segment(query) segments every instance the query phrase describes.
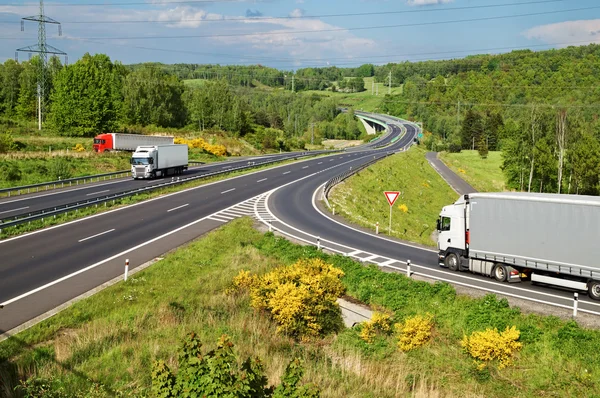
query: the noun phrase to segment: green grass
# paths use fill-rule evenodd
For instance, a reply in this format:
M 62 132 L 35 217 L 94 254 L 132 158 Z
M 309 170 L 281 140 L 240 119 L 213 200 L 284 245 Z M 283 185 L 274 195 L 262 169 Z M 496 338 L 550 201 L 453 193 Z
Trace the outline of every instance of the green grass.
M 28 185 L 57 180 L 59 176 L 63 179 L 126 170 L 130 168 L 131 153 L 121 153 L 99 154 L 88 152 L 72 152 L 68 155 L 65 151 L 61 151 L 62 155 L 55 153 L 56 156 L 43 154 L 19 153 L 13 153 L 5 155 L 0 155 L 0 171 L 8 164 L 13 164 L 17 166 L 21 173 L 19 179 L 11 181 L 6 180 L 6 174 L 0 175 L 0 188 Z M 65 160 L 65 168 L 55 168 L 58 157 Z M 64 173 L 60 172 L 61 169 Z
M 430 246 L 435 246 L 436 242 L 430 237 L 435 228 L 437 219 L 442 207 L 455 202 L 457 195 L 427 162 L 424 149 L 413 147 L 409 151 L 391 156 L 365 169 L 333 188 L 329 196 L 330 205 L 336 204 L 336 214 L 341 214 L 351 221 L 374 230 L 376 222 L 379 222 L 380 233 L 388 233 L 389 217 L 389 205 L 384 195 L 383 191 L 400 191 L 401 193 L 394 205 L 392 216 L 392 236 Z M 403 212 L 399 206 L 406 205 L 408 212 Z
M 260 356 L 271 383 L 277 383 L 284 367 L 293 356 L 303 357 L 306 372 L 304 381 L 319 384 L 323 397 L 466 396 L 507 397 L 593 397 L 600 387 L 600 358 L 597 354 L 600 332 L 582 329 L 573 322 L 564 322 L 555 317 L 526 315 L 491 296 L 476 300 L 457 295 L 453 288 L 444 283 L 431 284 L 412 280 L 401 274 L 380 272 L 375 266 L 366 267 L 346 257 L 326 255 L 312 247 L 300 246 L 269 234 L 263 235 L 252 228 L 252 220 L 239 219 L 167 255 L 151 267 L 71 307 L 0 344 L 0 391 L 15 386 L 18 377 L 40 376 L 63 388 L 66 396 L 89 390 L 94 383 L 100 392 L 93 396 L 148 396 L 151 379 L 150 373 L 153 360 L 161 359 L 171 366 L 175 363 L 180 339 L 190 331 L 196 331 L 208 350 L 222 333 L 230 335 L 240 357 Z M 368 304 L 391 311 L 395 323 L 415 314 L 432 313 L 435 325 L 432 341 L 422 348 L 406 353 L 397 352 L 394 338 L 379 337 L 371 346 L 359 339 L 360 326 L 321 341 L 298 343 L 275 333 L 275 326 L 265 315 L 251 310 L 247 295 L 228 295 L 224 293 L 240 269 L 262 274 L 280 264 L 289 264 L 306 257 L 321 257 L 344 271 L 343 281 L 349 295 Z M 520 340 L 524 346 L 511 367 L 499 369 L 493 364 L 479 371 L 475 363 L 459 346 L 463 334 L 491 327 L 502 329 L 513 324 L 521 331 Z
M 483 192 L 498 192 L 507 190 L 505 183 L 505 177 L 501 169 L 502 161 L 501 151 L 489 152 L 488 156 L 485 160 L 479 156 L 478 151 L 468 150 L 464 150 L 459 153 L 452 153 L 444 152 L 440 153 L 439 157 L 447 166 L 464 179 L 477 190 Z
M 306 91 L 306 93 L 312 93 L 337 98 L 341 106 L 351 107 L 356 110 L 362 110 L 372 112 L 376 112 L 380 111 L 381 102 L 386 94 L 388 93 L 388 87 L 383 83 L 376 83 L 379 87 L 379 95 L 372 94 L 372 86 L 373 78 L 366 77 L 368 78 L 364 78 L 366 91 L 355 93 L 349 93 L 313 90 Z M 402 87 L 392 87 L 391 91 L 392 95 L 397 95 L 402 93 Z

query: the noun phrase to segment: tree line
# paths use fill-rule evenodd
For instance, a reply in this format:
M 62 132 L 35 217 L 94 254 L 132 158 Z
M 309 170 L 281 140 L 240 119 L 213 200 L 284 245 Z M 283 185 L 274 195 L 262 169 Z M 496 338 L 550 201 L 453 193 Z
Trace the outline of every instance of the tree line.
M 358 139 L 364 132 L 359 123 L 350 116 L 340 114 L 336 100 L 318 95 L 302 95 L 282 90 L 265 91 L 230 83 L 224 78 L 216 80 L 203 80 L 198 84 L 185 84 L 180 77 L 154 64 L 127 66 L 112 61 L 105 54 L 85 55 L 73 65 L 63 66 L 57 58 L 50 59 L 48 70 L 48 86 L 45 101 L 47 114 L 45 125 L 59 135 L 90 137 L 102 132 L 128 131 L 134 132 L 148 126 L 194 130 L 222 130 L 255 142 L 260 147 L 277 149 L 300 148 L 311 141 L 317 144 L 326 138 Z M 0 74 L 3 84 L 0 93 L 0 113 L 8 119 L 36 120 L 38 59 L 20 63 L 10 60 L 0 66 Z
M 516 51 L 508 54 L 479 56 L 459 60 L 393 65 L 388 67 L 403 84 L 403 95 L 387 96 L 383 102 L 383 111 L 422 121 L 426 129 L 433 133 L 427 144 L 434 150 L 446 150 L 477 149 L 484 157 L 488 150 L 501 150 L 503 155 L 503 168 L 509 188 L 517 190 L 537 192 L 572 193 L 598 195 L 600 191 L 600 73 L 600 45 L 591 45 L 540 52 Z

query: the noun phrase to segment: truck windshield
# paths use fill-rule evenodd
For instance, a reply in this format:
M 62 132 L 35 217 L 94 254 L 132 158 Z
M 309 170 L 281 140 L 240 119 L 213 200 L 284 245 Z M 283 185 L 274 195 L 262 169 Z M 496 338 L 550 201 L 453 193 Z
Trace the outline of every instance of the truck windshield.
M 150 158 L 132 158 L 131 163 L 133 165 L 146 165 L 150 164 L 149 159 Z
M 105 144 L 105 140 L 103 139 L 94 139 L 94 144 Z

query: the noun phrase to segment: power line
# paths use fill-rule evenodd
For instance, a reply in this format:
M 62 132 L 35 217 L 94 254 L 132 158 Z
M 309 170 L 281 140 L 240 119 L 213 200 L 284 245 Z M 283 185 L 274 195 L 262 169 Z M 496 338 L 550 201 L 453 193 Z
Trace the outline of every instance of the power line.
M 485 48 L 464 50 L 459 50 L 432 52 L 409 53 L 390 55 L 378 55 L 359 57 L 343 58 L 345 57 L 324 59 L 312 58 L 284 58 L 260 56 L 225 54 L 221 53 L 199 52 L 187 50 L 179 50 L 149 47 L 117 43 L 105 43 L 100 41 L 83 39 L 82 41 L 109 46 L 113 46 L 171 53 L 178 53 L 192 55 L 210 56 L 231 58 L 269 61 L 277 63 L 290 62 L 290 65 L 297 66 L 297 62 L 310 61 L 315 61 L 315 63 L 308 63 L 300 65 L 303 67 L 337 67 L 337 65 L 354 65 L 358 66 L 365 63 L 360 61 L 344 63 L 337 63 L 331 66 L 324 66 L 323 63 L 338 60 L 367 59 L 382 58 L 407 57 L 421 55 L 454 54 L 462 53 L 485 52 L 507 50 L 513 50 L 571 45 L 578 44 L 590 44 L 589 40 L 583 41 L 552 43 L 526 46 L 506 47 Z M 410 62 L 448 60 L 448 57 L 440 57 L 413 58 Z M 255 61 L 239 62 L 238 65 L 253 65 Z M 388 64 L 401 64 L 410 60 L 401 60 L 396 62 L 388 61 Z M 498 56 L 500 55 L 482 54 L 473 54 L 484 56 Z M 461 70 L 470 69 L 465 66 L 461 66 Z M 478 66 L 472 68 L 475 69 L 480 67 Z
M 168 39 L 205 38 L 232 37 L 265 36 L 274 36 L 296 34 L 321 33 L 385 29 L 436 25 L 461 23 L 470 22 L 477 22 L 525 17 L 563 13 L 596 9 L 600 9 L 600 6 L 588 7 L 550 11 L 520 14 L 465 19 L 429 22 L 424 22 L 404 24 L 384 25 L 359 27 L 321 29 L 308 30 L 265 32 L 241 33 L 200 35 L 155 36 L 137 36 L 105 37 L 75 37 L 72 39 L 85 40 L 145 40 Z M 0 38 L 0 40 L 13 40 L 16 38 Z
M 533 107 L 558 108 L 600 108 L 600 103 L 594 104 L 571 105 L 561 104 L 532 103 L 524 104 L 495 103 L 471 103 L 460 101 L 460 106 L 501 107 L 530 108 Z M 457 102 L 429 101 L 405 101 L 395 100 L 394 103 L 399 103 L 421 105 L 444 105 L 456 107 Z
M 345 17 L 366 16 L 389 15 L 406 14 L 430 12 L 453 11 L 461 11 L 475 9 L 485 9 L 501 7 L 518 6 L 523 6 L 535 4 L 542 4 L 563 2 L 568 0 L 540 0 L 539 1 L 512 3 L 483 5 L 481 6 L 469 6 L 445 8 L 430 8 L 414 10 L 403 10 L 380 12 L 347 13 L 335 14 L 309 15 L 262 17 L 226 17 L 218 19 L 183 19 L 161 20 L 105 20 L 101 21 L 97 20 L 87 21 L 68 21 L 62 23 L 64 24 L 109 24 L 166 23 L 201 22 L 215 23 L 224 22 L 239 22 L 281 20 L 312 19 Z M 13 21 L 0 21 L 0 23 L 17 23 Z
M 54 7 L 76 7 L 97 6 L 104 7 L 117 6 L 154 5 L 185 4 L 199 4 L 222 3 L 232 3 L 241 1 L 239 0 L 196 0 L 174 1 L 165 1 L 155 0 L 150 3 L 146 2 L 134 2 L 112 3 L 63 3 L 55 3 L 48 6 Z M 5 6 L 20 7 L 27 7 L 32 6 L 29 4 L 13 3 L 11 4 L 4 4 Z M 255 2 L 264 2 L 264 0 L 252 0 Z

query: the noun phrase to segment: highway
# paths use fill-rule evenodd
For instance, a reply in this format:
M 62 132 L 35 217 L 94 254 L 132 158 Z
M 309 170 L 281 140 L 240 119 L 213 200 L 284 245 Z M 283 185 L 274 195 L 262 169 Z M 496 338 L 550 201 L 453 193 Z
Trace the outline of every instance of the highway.
M 268 216 L 263 218 L 263 222 L 269 223 L 274 229 L 286 236 L 315 245 L 318 237 L 321 246 L 334 252 L 349 256 L 358 260 L 378 265 L 383 269 L 406 272 L 407 259 L 411 261 L 411 271 L 423 276 L 452 283 L 456 286 L 470 287 L 486 292 L 500 294 L 529 301 L 534 305 L 541 303 L 551 304 L 556 307 L 571 309 L 573 305 L 573 291 L 556 287 L 534 285 L 529 282 L 513 283 L 502 283 L 485 276 L 464 272 L 453 272 L 438 265 L 437 250 L 375 233 L 370 230 L 352 225 L 341 217 L 331 215 L 321 202 L 323 185 L 333 176 L 323 173 L 308 179 L 302 179 L 271 191 L 263 200 Z M 443 177 L 461 193 L 477 191 L 442 164 L 437 167 L 446 173 Z M 591 299 L 584 294 L 579 295 L 579 311 L 600 315 L 600 302 Z M 406 145 L 407 138 L 414 134 L 414 127 L 407 124 L 408 132 L 400 146 Z M 373 195 L 381 195 L 380 200 L 384 200 L 382 192 L 374 192 Z M 435 154 L 431 154 L 427 158 L 435 158 Z M 392 191 L 397 187 L 386 187 Z
M 45 192 L 41 192 L 21 195 L 17 197 L 5 198 L 0 199 L 0 220 L 26 216 L 30 213 L 71 203 L 88 200 L 109 195 L 117 194 L 135 189 L 153 185 L 162 180 L 168 180 L 172 177 L 166 177 L 153 180 L 134 180 L 130 178 L 123 178 L 105 182 L 100 182 L 68 187 Z M 236 160 L 206 164 L 199 167 L 190 168 L 183 176 L 188 177 L 200 176 L 237 167 L 244 166 L 254 161 L 277 160 L 285 160 L 296 156 L 300 153 L 304 153 L 308 156 L 317 155 L 328 151 L 314 151 L 310 152 L 293 152 L 247 157 Z M 347 150 L 351 152 L 360 151 L 380 145 L 387 145 L 395 136 L 390 132 L 377 141 Z
M 116 194 L 134 189 L 153 185 L 162 180 L 170 180 L 172 177 L 159 178 L 152 180 L 134 180 L 130 177 L 105 182 L 101 182 L 63 188 L 46 192 L 35 193 L 0 199 L 0 219 L 5 219 L 9 217 L 20 217 L 36 211 L 79 201 L 83 201 L 112 194 Z M 199 176 L 218 171 L 222 171 L 232 168 L 247 165 L 252 161 L 277 160 L 284 160 L 298 155 L 298 153 L 284 153 L 279 154 L 253 157 L 232 161 L 213 163 L 191 168 L 182 175 L 186 177 Z M 313 155 L 321 152 L 319 151 L 308 152 Z
M 0 241 L 0 249 L 3 259 L 0 265 L 0 318 L 0 335 L 124 273 L 125 259 L 130 259 L 130 270 L 152 260 L 168 251 L 213 229 L 233 217 L 244 213 L 239 210 L 234 214 L 214 216 L 230 207 L 302 177 L 313 176 L 321 173 L 331 176 L 338 174 L 349 164 L 357 165 L 382 155 L 390 149 L 376 150 L 361 149 L 349 152 L 341 152 L 331 156 L 315 158 L 263 170 L 167 195 L 140 203 L 31 233 Z M 391 126 L 389 135 L 378 141 L 388 142 L 403 131 L 399 126 Z M 401 141 L 397 141 L 392 148 L 399 148 Z

